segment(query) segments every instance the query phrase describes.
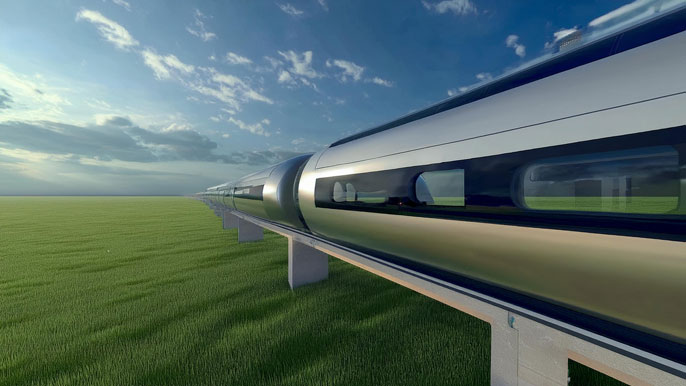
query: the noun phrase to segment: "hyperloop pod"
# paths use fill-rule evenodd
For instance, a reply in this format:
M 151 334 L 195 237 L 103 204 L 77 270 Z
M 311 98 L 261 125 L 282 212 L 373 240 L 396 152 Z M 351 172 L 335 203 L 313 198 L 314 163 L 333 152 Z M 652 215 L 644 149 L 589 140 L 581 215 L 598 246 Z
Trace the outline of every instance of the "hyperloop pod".
M 684 364 L 686 355 L 686 78 L 686 11 L 684 7 L 585 45 L 580 46 L 411 115 L 335 143 L 316 154 L 301 156 L 228 184 L 228 207 L 271 221 L 301 229 L 345 246 L 517 305 Z M 204 193 L 214 198 L 219 186 Z

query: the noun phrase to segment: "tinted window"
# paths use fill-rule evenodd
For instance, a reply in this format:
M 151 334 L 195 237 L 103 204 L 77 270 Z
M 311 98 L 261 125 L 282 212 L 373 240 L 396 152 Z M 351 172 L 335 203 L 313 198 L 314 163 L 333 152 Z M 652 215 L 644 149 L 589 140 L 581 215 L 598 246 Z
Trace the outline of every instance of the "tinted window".
M 552 210 L 657 214 L 667 214 L 678 209 L 680 191 L 679 170 L 679 156 L 676 150 L 669 146 L 633 149 L 633 150 L 544 159 L 528 166 L 522 176 L 521 186 L 524 205 L 529 209 Z
M 358 191 L 353 184 L 349 182 L 344 184 L 336 180 L 333 187 L 333 192 L 332 201 L 337 202 L 364 203 L 383 203 L 387 201 L 388 195 L 385 190 L 369 191 Z
M 419 175 L 415 183 L 415 192 L 418 201 L 424 204 L 438 206 L 465 206 L 464 191 L 464 169 L 454 169 L 448 170 L 425 172 Z
M 234 191 L 234 197 L 239 198 L 257 200 L 263 200 L 263 185 L 259 185 L 255 186 L 236 187 Z

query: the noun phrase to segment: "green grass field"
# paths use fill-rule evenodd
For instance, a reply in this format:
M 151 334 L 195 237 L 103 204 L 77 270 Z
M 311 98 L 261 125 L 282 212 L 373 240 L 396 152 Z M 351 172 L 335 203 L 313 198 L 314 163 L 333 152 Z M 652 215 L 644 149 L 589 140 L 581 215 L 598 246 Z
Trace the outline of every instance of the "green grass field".
M 316 385 L 489 384 L 489 325 L 397 285 L 334 259 L 330 263 L 330 280 L 290 291 L 287 281 L 287 240 L 268 231 L 263 242 L 238 244 L 236 231 L 221 230 L 221 221 L 202 203 L 185 198 L 83 197 L 28 198 L 0 197 L 0 385 L 153 385 L 228 384 Z M 571 367 L 573 384 L 585 384 L 602 378 L 577 366 Z

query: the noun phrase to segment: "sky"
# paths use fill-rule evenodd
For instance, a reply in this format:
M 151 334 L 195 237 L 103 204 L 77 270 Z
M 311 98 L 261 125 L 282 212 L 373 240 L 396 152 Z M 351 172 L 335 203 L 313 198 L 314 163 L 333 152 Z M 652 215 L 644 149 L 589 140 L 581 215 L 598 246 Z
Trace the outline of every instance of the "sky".
M 505 1 L 485 0 L 324 0 L 244 1 L 74 0 L 34 1 L 0 0 L 0 195 L 191 194 L 300 154 L 321 150 L 334 141 L 426 107 L 551 54 L 557 40 L 578 29 L 602 27 L 623 14 L 643 14 L 656 0 Z

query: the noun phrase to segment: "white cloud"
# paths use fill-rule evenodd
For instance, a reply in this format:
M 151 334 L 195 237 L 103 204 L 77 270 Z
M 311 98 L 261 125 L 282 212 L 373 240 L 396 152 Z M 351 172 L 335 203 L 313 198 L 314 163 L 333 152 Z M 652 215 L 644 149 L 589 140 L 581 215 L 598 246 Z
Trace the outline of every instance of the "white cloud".
M 478 74 L 477 73 L 476 78 L 480 81 L 489 81 L 493 79 L 493 76 L 489 73 L 487 72 L 483 72 Z
M 464 87 L 459 87 L 458 90 L 459 92 L 463 93 L 469 90 L 469 87 L 463 86 Z
M 454 89 L 448 89 L 447 91 L 447 95 L 450 97 L 454 96 L 458 94 L 458 91 Z
M 232 52 L 228 52 L 225 57 L 225 59 L 228 63 L 238 65 L 245 65 L 250 64 L 253 62 L 251 60 L 246 57 L 238 55 L 238 54 Z
M 175 74 L 182 75 L 187 75 L 193 73 L 195 69 L 194 65 L 189 65 L 182 62 L 174 55 L 159 55 L 150 49 L 146 49 L 141 52 L 142 56 L 146 65 L 153 70 L 156 78 L 160 80 L 169 79 Z
M 43 77 L 38 75 L 30 76 L 12 71 L 9 67 L 0 64 L 0 101 L 0 115 L 0 121 L 21 120 L 63 119 L 64 114 L 63 108 L 73 104 L 61 94 L 67 89 L 48 84 Z
M 295 81 L 289 72 L 285 70 L 281 70 L 281 71 L 278 78 L 278 83 L 293 84 L 297 83 Z
M 325 11 L 327 11 L 329 10 L 328 5 L 326 1 L 327 0 L 318 0 L 318 2 Z
M 192 73 L 194 70 L 194 66 L 186 64 L 182 62 L 174 55 L 167 55 L 163 57 L 164 63 L 171 68 L 175 69 L 181 72 L 188 74 Z
M 222 83 L 234 87 L 247 87 L 243 81 L 239 78 L 233 75 L 220 73 L 215 70 L 213 72 L 211 69 L 212 76 L 212 80 L 218 83 Z
M 365 68 L 356 64 L 352 62 L 338 59 L 334 60 L 326 60 L 326 67 L 331 67 L 336 66 L 343 70 L 343 72 L 336 76 L 342 82 L 346 82 L 351 79 L 354 81 L 359 81 Z
M 222 133 L 222 138 L 230 138 L 230 134 L 226 133 L 224 133 L 223 135 Z
M 447 0 L 441 1 L 437 3 L 429 3 L 428 1 L 422 0 L 422 3 L 426 9 L 435 11 L 441 14 L 452 12 L 457 15 L 464 15 L 477 12 L 477 9 L 471 1 L 467 0 Z
M 319 92 L 319 89 L 318 89 L 316 84 L 303 77 L 300 77 L 299 79 L 302 84 L 309 87 L 313 88 L 315 91 Z
M 304 14 L 304 12 L 295 8 L 294 6 L 289 3 L 283 4 L 278 4 L 277 2 L 277 5 L 283 12 L 287 14 L 295 17 L 300 16 Z
M 291 142 L 292 145 L 298 145 L 304 143 L 306 140 L 303 138 L 296 138 L 298 139 L 293 139 Z
M 197 91 L 205 95 L 211 96 L 224 102 L 234 111 L 240 111 L 240 101 L 245 102 L 252 100 L 271 104 L 275 103 L 271 99 L 263 95 L 249 86 L 246 82 L 235 76 L 228 74 L 224 74 L 217 71 L 213 68 L 203 69 L 210 74 L 211 87 L 199 82 L 194 83 L 191 87 Z
M 514 48 L 516 56 L 523 57 L 526 55 L 526 47 L 522 44 L 518 42 L 519 40 L 519 36 L 515 35 L 509 35 L 506 39 L 505 43 L 507 47 L 512 48 Z
M 311 79 L 323 77 L 323 75 L 319 73 L 312 68 L 313 51 L 306 51 L 299 55 L 295 52 L 291 50 L 286 52 L 278 51 L 278 52 L 283 58 L 291 63 L 289 70 L 292 74 L 303 76 Z
M 278 67 L 283 65 L 283 62 L 279 60 L 272 57 L 266 56 L 264 56 L 264 59 L 268 61 L 273 69 L 275 69 Z
M 213 53 L 213 55 L 211 55 L 207 58 L 211 61 L 216 61 L 216 57 Z
M 95 25 L 102 36 L 117 47 L 123 50 L 128 50 L 133 47 L 138 46 L 139 42 L 133 38 L 125 28 L 119 24 L 107 18 L 100 13 L 99 12 L 85 9 L 81 9 L 76 16 L 76 21 L 85 20 Z
M 112 0 L 114 4 L 115 4 L 124 8 L 128 11 L 130 12 L 131 10 L 130 5 L 127 1 L 123 0 Z
M 189 33 L 200 38 L 206 42 L 216 38 L 216 34 L 212 32 L 207 31 L 205 25 L 204 20 L 209 19 L 200 10 L 196 9 L 194 15 L 194 28 L 187 26 L 186 29 Z
M 393 87 L 393 82 L 388 80 L 383 79 L 379 77 L 374 77 L 365 81 L 370 82 L 381 86 L 388 87 Z
M 140 52 L 146 65 L 152 69 L 156 78 L 160 80 L 174 79 L 195 92 L 211 97 L 224 103 L 233 111 L 240 111 L 242 102 L 257 101 L 269 104 L 274 104 L 272 100 L 253 88 L 245 81 L 233 75 L 221 73 L 213 68 L 197 67 L 183 63 L 175 55 L 160 55 L 149 49 Z
M 228 122 L 232 123 L 241 129 L 249 132 L 253 134 L 268 137 L 271 135 L 265 128 L 264 126 L 269 125 L 271 123 L 269 119 L 264 119 L 261 121 L 254 124 L 247 124 L 240 120 L 234 118 L 229 116 Z
M 248 88 L 243 91 L 243 95 L 249 99 L 262 102 L 269 104 L 273 104 L 274 103 L 272 100 L 265 96 L 252 89 Z

